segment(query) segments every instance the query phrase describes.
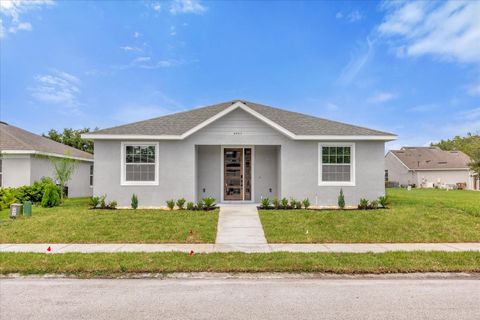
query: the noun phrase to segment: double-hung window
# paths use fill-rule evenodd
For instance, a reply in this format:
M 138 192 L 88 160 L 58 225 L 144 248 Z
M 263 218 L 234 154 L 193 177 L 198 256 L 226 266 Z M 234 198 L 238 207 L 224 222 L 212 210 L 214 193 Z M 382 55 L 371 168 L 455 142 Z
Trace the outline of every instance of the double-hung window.
M 94 165 L 92 164 L 90 165 L 89 180 L 89 186 L 92 187 L 93 185 L 93 181 L 94 169 Z
M 158 144 L 154 143 L 128 143 L 124 142 L 122 145 L 122 185 L 158 185 Z
M 319 185 L 340 186 L 355 186 L 355 143 L 319 143 Z

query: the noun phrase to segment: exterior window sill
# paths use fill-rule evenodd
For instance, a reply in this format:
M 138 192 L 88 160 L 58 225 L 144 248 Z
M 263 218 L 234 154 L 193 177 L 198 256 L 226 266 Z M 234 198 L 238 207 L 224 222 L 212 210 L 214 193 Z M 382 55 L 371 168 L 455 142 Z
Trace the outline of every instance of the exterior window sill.
M 333 182 L 319 182 L 318 186 L 330 186 L 335 187 L 350 186 L 354 186 L 356 185 L 355 182 L 335 182 L 331 181 Z

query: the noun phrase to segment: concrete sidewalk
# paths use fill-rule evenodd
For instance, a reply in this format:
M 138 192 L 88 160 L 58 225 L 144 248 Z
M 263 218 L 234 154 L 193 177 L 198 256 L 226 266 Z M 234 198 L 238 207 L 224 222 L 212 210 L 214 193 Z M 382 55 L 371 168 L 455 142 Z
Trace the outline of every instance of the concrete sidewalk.
M 103 252 L 107 253 L 120 252 L 189 252 L 192 250 L 196 253 L 231 252 L 259 253 L 284 252 L 303 252 L 307 253 L 318 252 L 333 252 L 340 253 L 344 252 L 357 253 L 373 252 L 377 253 L 393 251 L 444 251 L 449 252 L 472 251 L 480 252 L 480 243 L 378 243 L 366 244 L 362 243 L 350 244 L 341 243 L 329 244 L 217 244 L 104 244 L 46 244 L 0 244 L 0 252 L 26 252 L 49 253 L 66 253 L 71 252 L 86 253 Z M 46 251 L 50 247 L 51 251 Z

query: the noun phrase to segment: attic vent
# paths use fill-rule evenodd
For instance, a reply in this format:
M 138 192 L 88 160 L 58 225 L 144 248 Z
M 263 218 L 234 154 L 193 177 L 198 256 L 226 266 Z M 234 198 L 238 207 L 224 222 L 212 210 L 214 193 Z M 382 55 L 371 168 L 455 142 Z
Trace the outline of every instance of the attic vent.
M 233 132 L 233 135 L 242 135 L 242 132 Z
M 439 162 L 437 163 L 439 164 L 447 164 L 447 161 L 441 161 Z

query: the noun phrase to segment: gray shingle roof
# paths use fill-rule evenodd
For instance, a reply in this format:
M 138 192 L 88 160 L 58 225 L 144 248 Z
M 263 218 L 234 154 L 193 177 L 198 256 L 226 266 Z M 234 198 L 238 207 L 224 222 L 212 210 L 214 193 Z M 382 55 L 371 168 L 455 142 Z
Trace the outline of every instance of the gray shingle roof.
M 400 150 L 392 150 L 390 151 L 411 170 L 432 169 L 454 169 L 458 168 L 467 169 L 470 158 L 464 153 L 460 151 L 444 151 L 437 147 L 404 147 Z
M 288 111 L 260 104 L 245 101 L 241 101 L 250 108 L 270 120 L 296 135 L 363 135 L 370 136 L 374 135 L 381 136 L 393 136 L 394 134 L 379 131 L 343 123 L 324 119 L 295 112 Z M 224 110 L 239 100 L 234 100 L 210 106 L 164 116 L 152 119 L 96 131 L 91 134 L 107 134 L 152 135 L 181 135 Z
M 57 142 L 52 140 L 35 134 L 14 126 L 1 122 L 0 123 L 0 151 L 6 150 L 25 151 L 34 151 L 42 153 L 49 153 L 59 155 L 63 155 L 68 154 L 69 156 L 89 159 L 93 159 L 93 155 L 77 149 Z

